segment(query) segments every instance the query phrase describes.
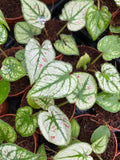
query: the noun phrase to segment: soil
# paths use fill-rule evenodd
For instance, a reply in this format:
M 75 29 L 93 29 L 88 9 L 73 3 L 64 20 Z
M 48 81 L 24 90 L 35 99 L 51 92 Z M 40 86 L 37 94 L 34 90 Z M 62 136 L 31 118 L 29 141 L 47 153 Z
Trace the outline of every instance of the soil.
M 80 126 L 80 133 L 78 139 L 83 142 L 89 142 L 87 143 L 91 144 L 90 141 L 91 136 L 95 129 L 99 127 L 100 125 L 104 125 L 103 122 L 98 122 L 98 119 L 96 117 L 84 116 L 85 117 L 80 117 L 76 119 Z M 114 156 L 115 156 L 116 144 L 113 132 L 111 132 L 111 135 L 109 139 L 108 145 L 106 151 L 102 154 L 101 155 L 102 159 L 107 160 L 113 160 Z M 93 152 L 92 155 L 90 156 L 92 156 L 94 160 L 99 160 Z
M 14 18 L 18 17 L 22 15 L 21 6 L 20 0 L 0 0 L 0 8 L 2 11 L 6 19 L 7 18 Z
M 111 23 L 113 26 L 118 27 L 120 26 L 120 9 L 118 9 L 114 14 L 112 18 Z

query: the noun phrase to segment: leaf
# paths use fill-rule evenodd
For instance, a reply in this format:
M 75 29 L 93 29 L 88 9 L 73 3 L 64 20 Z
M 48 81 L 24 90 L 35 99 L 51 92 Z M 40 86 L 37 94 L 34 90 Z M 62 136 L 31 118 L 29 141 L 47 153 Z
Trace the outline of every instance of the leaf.
M 120 0 L 114 0 L 118 7 L 119 5 L 120 7 Z
M 120 98 L 119 94 L 111 94 L 103 92 L 100 92 L 97 96 L 97 98 L 96 103 L 100 106 L 105 110 L 110 112 L 115 113 L 119 111 L 120 111 Z
M 25 59 L 24 52 L 25 54 L 25 49 L 20 49 L 22 50 L 18 50 L 15 54 L 15 58 L 16 58 L 21 61 L 23 61 Z
M 38 155 L 39 153 L 40 160 L 47 160 L 47 157 L 45 149 L 44 144 L 43 144 L 39 146 L 37 152 Z
M 49 106 L 48 111 L 49 112 L 44 111 L 39 113 L 38 118 L 38 124 L 43 136 L 45 137 L 47 141 L 54 144 L 59 146 L 63 145 L 67 145 L 70 141 L 71 137 L 71 126 L 68 118 L 60 109 L 55 106 Z
M 40 75 L 37 81 L 30 91 L 28 93 L 27 97 L 46 97 L 52 98 L 56 99 L 64 97 L 72 93 L 76 87 L 77 83 L 77 78 L 73 75 L 69 75 L 72 70 L 72 68 L 71 64 L 60 61 L 54 61 L 45 66 Z
M 16 145 L 17 144 L 6 143 L 2 143 L 4 144 L 0 145 L 0 158 L 6 160 L 39 160 L 39 155 L 33 153 L 23 148 Z
M 38 125 L 37 121 L 37 117 L 34 115 L 32 115 L 32 109 L 30 107 L 26 106 L 24 107 L 22 107 L 18 109 L 16 114 L 15 121 L 15 127 L 17 132 L 23 137 L 27 137 L 32 135 L 35 131 Z
M 15 81 L 26 75 L 26 74 L 23 68 L 22 67 L 20 62 L 18 61 L 13 57 L 8 57 L 4 59 L 2 63 L 1 72 L 1 76 L 7 81 L 12 81 L 10 82 Z
M 95 74 L 96 77 L 99 83 L 100 88 L 105 92 L 107 93 L 111 93 L 113 94 L 118 93 L 119 95 L 120 89 L 120 78 L 119 74 L 117 70 L 112 64 L 108 63 L 104 63 L 101 68 L 101 72 L 97 71 Z
M 92 153 L 92 149 L 91 147 L 88 143 L 82 142 L 77 143 L 73 144 L 58 152 L 53 158 L 55 160 L 92 160 L 94 159 L 90 156 L 88 156 Z
M 75 1 L 71 1 L 65 4 L 63 10 L 62 8 L 62 13 L 59 17 L 60 19 L 64 21 L 68 21 L 67 26 L 68 29 L 72 31 L 77 31 L 83 28 L 84 26 L 85 28 L 85 15 L 88 8 L 92 5 L 94 1 L 92 0 L 73 0 Z
M 75 90 L 69 95 L 66 97 L 69 102 L 71 103 L 75 103 L 77 107 L 81 110 L 85 110 L 88 109 L 93 106 L 96 100 L 97 89 L 97 85 L 95 80 L 92 75 L 91 75 L 87 73 L 81 72 L 77 72 L 73 74 L 78 80 L 77 86 Z
M 16 141 L 17 137 L 17 135 L 14 129 L 8 124 L 2 120 L 0 118 L 0 144 L 4 142 L 2 141 L 6 141 L 8 143 L 14 143 Z
M 0 104 L 2 104 L 4 102 L 8 95 L 10 90 L 10 83 L 2 79 L 1 81 L 0 79 Z
M 16 23 L 14 31 L 15 36 L 15 40 L 16 39 L 18 43 L 22 44 L 26 44 L 31 38 L 33 38 L 34 35 L 39 35 L 41 33 L 41 29 L 37 27 L 31 25 L 26 22 L 20 22 Z
M 103 52 L 103 56 L 104 60 L 110 61 L 111 60 L 115 58 L 116 58 L 120 57 L 120 38 L 116 35 L 109 35 L 111 36 L 106 36 L 104 37 L 98 42 L 97 47 L 99 51 Z
M 79 55 L 79 51 L 77 47 L 77 45 L 73 37 L 70 35 L 61 34 L 60 37 L 61 40 L 57 40 L 54 44 L 55 49 L 63 54 L 68 55 Z
M 45 40 L 42 45 L 41 48 L 38 41 L 34 39 L 31 39 L 26 46 L 25 51 L 25 55 L 26 65 L 28 72 L 29 77 L 30 79 L 30 83 L 33 84 L 38 78 L 42 70 L 47 64 L 55 59 L 55 52 L 50 41 L 49 40 Z
M 77 138 L 79 135 L 80 131 L 80 127 L 76 120 L 73 118 L 72 118 L 71 122 L 70 120 L 72 132 L 72 137 L 73 137 Z
M 117 27 L 110 25 L 109 30 L 110 28 L 110 32 L 115 33 L 120 33 L 120 27 L 119 26 Z
M 10 32 L 10 29 L 8 25 L 2 12 L 2 10 L 0 10 L 0 23 L 7 27 L 7 28 Z
M 6 42 L 8 35 L 6 28 L 1 24 L 0 25 L 0 45 L 4 44 Z
M 91 36 L 93 41 L 95 41 L 105 30 L 108 26 L 110 22 L 111 18 L 111 15 L 106 6 L 103 6 L 100 11 L 98 10 L 97 6 L 93 5 L 89 7 L 87 11 L 85 19 L 86 19 L 86 27 L 88 31 Z
M 38 0 L 21 0 L 22 6 L 22 11 L 24 18 L 27 22 L 28 23 L 32 25 L 41 29 L 45 27 L 45 22 L 51 19 L 51 14 L 49 10 L 46 5 L 42 2 Z

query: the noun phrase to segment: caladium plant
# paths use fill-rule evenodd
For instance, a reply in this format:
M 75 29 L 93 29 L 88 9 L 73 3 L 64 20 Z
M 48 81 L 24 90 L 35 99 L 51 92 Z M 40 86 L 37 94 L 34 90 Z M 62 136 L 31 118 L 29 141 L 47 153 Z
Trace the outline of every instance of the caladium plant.
M 120 0 L 114 0 L 117 5 L 120 6 Z

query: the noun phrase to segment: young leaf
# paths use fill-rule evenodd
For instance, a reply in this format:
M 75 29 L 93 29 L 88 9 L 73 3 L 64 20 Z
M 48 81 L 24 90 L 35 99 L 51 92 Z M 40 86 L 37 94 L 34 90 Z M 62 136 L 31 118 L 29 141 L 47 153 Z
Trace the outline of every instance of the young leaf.
M 8 143 L 14 143 L 16 140 L 17 136 L 15 130 L 8 124 L 2 120 L 0 118 L 0 144 L 4 141 L 6 141 Z
M 118 7 L 119 5 L 120 7 L 120 0 L 114 0 Z
M 47 157 L 44 145 L 43 143 L 42 145 L 40 145 L 37 151 L 37 154 L 39 154 L 40 160 L 47 160 Z
M 119 111 L 120 111 L 120 98 L 119 94 L 111 94 L 103 92 L 100 92 L 97 96 L 97 98 L 96 103 L 100 106 L 105 110 L 110 112 L 115 113 Z
M 42 45 L 41 48 L 38 41 L 34 39 L 31 39 L 26 46 L 25 51 L 25 55 L 26 65 L 28 72 L 29 77 L 30 79 L 30 83 L 33 84 L 38 78 L 42 70 L 47 64 L 55 59 L 55 52 L 50 41 L 49 40 L 45 40 Z
M 71 64 L 60 61 L 54 61 L 45 66 L 40 75 L 36 83 L 28 93 L 28 97 L 43 97 L 58 98 L 62 98 L 70 94 L 75 90 L 77 83 L 77 78 L 73 75 L 69 75 L 72 70 L 72 68 Z
M 95 74 L 96 78 L 98 79 L 99 85 L 102 90 L 107 93 L 113 93 L 111 94 L 118 93 L 120 92 L 120 78 L 119 74 L 117 70 L 112 64 L 108 63 L 104 63 L 101 68 L 101 72 L 97 71 Z
M 79 124 L 77 122 L 73 117 L 71 121 L 70 120 L 72 132 L 72 137 L 76 137 L 77 138 L 79 136 L 80 128 Z
M 34 35 L 39 35 L 41 33 L 41 29 L 31 25 L 26 22 L 20 22 L 16 23 L 14 31 L 15 36 L 15 40 L 16 39 L 18 43 L 25 44 L 32 38 L 33 38 Z
M 24 52 L 25 54 L 25 49 L 20 49 L 22 50 L 18 50 L 15 54 L 15 56 L 18 60 L 23 61 L 25 59 Z
M 8 35 L 6 28 L 1 24 L 0 25 L 0 45 L 4 44 L 6 42 Z
M 49 10 L 46 5 L 42 2 L 38 0 L 21 0 L 22 5 L 22 9 L 23 15 L 26 21 L 30 24 L 41 29 L 45 27 L 45 22 L 51 19 L 51 14 Z
M 0 11 L 0 24 L 2 24 L 7 27 L 7 28 L 10 32 L 10 29 L 7 23 L 3 14 L 1 10 Z
M 26 75 L 25 71 L 24 70 L 22 67 L 21 63 L 18 61 L 13 57 L 8 57 L 4 59 L 2 63 L 1 72 L 1 76 L 7 81 L 15 81 Z
M 110 32 L 115 33 L 120 33 L 120 25 L 119 27 L 115 27 L 111 25 L 110 24 L 109 30 L 110 28 Z
M 85 110 L 90 108 L 91 107 L 92 107 L 96 100 L 97 89 L 97 85 L 95 80 L 92 75 L 91 75 L 87 73 L 81 72 L 77 72 L 73 74 L 78 80 L 77 86 L 75 90 L 72 93 L 66 97 L 69 102 L 71 103 L 75 103 L 77 107 L 81 110 Z
M 48 141 L 54 144 L 59 146 L 63 145 L 67 145 L 70 141 L 71 137 L 71 126 L 69 120 L 65 114 L 58 108 L 55 106 L 49 106 L 48 108 L 48 112 L 44 111 L 39 113 L 38 120 L 38 124 L 41 131 L 43 135 L 47 140 Z
M 112 60 L 112 59 L 120 57 L 120 38 L 116 35 L 109 35 L 111 36 L 106 36 L 104 37 L 98 42 L 97 47 L 99 51 L 103 52 L 103 58 L 108 61 Z
M 22 107 L 18 109 L 16 114 L 15 121 L 15 127 L 17 132 L 23 137 L 27 137 L 32 135 L 35 131 L 38 125 L 37 121 L 37 117 L 33 115 L 31 118 L 32 113 L 32 109 L 30 107 L 26 106 L 27 107 Z
M 91 36 L 93 41 L 95 41 L 105 30 L 108 26 L 110 22 L 111 18 L 111 15 L 106 6 L 103 6 L 100 11 L 98 10 L 97 6 L 93 5 L 94 6 L 90 6 L 87 11 L 85 19 L 86 19 L 86 26 L 88 31 Z
M 53 158 L 55 160 L 79 160 L 77 159 L 82 160 L 92 160 L 94 159 L 90 156 L 89 155 L 91 154 L 92 150 L 91 146 L 87 143 L 83 142 L 81 142 L 73 144 L 62 150 L 57 153 Z
M 70 35 L 61 34 L 60 37 L 61 40 L 57 40 L 54 44 L 55 49 L 63 54 L 68 55 L 79 55 L 79 51 L 77 47 L 77 45 L 73 37 Z
M 16 145 L 17 144 L 6 143 L 2 143 L 4 144 L 0 145 L 0 158 L 6 160 L 39 160 L 39 155 L 33 153 L 23 148 Z
M 65 4 L 64 8 L 62 9 L 62 13 L 59 17 L 60 19 L 64 21 L 68 21 L 67 26 L 69 30 L 73 31 L 77 31 L 81 29 L 85 26 L 85 15 L 88 8 L 92 5 L 94 1 L 92 0 L 73 0 L 75 1 L 71 1 Z
M 9 93 L 10 89 L 10 83 L 2 79 L 1 81 L 0 79 L 0 104 L 2 104 L 7 97 Z

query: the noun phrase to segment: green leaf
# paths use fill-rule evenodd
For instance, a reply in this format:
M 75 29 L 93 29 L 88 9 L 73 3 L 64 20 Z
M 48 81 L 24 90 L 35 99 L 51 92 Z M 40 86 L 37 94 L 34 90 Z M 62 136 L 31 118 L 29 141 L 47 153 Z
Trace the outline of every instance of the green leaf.
M 1 75 L 5 80 L 10 81 L 15 81 L 26 75 L 26 74 L 23 68 L 22 67 L 21 63 L 18 61 L 13 57 L 8 57 L 4 59 L 2 63 L 1 71 Z
M 45 66 L 40 75 L 36 83 L 28 93 L 28 97 L 45 97 L 56 98 L 61 98 L 66 96 L 72 93 L 76 87 L 77 83 L 77 78 L 73 75 L 69 75 L 72 70 L 72 68 L 71 64 L 60 61 L 54 61 Z
M 104 63 L 101 68 L 101 72 L 97 71 L 95 74 L 96 78 L 98 79 L 99 85 L 102 90 L 107 93 L 113 93 L 111 94 L 118 93 L 119 95 L 120 89 L 120 78 L 119 74 L 117 70 L 113 65 L 108 63 Z
M 26 46 L 25 51 L 25 55 L 26 65 L 28 72 L 29 77 L 30 79 L 30 83 L 33 84 L 38 78 L 42 70 L 47 64 L 55 59 L 55 52 L 50 41 L 49 40 L 45 40 L 42 45 L 43 46 L 40 46 L 38 41 L 34 39 L 31 39 Z
M 120 7 L 120 0 L 114 0 L 118 7 L 119 5 Z
M 26 22 L 20 22 L 16 23 L 14 31 L 15 36 L 15 40 L 16 39 L 18 43 L 22 44 L 26 44 L 31 38 L 33 38 L 34 35 L 39 35 L 41 33 L 41 29 L 37 27 L 31 25 Z
M 8 30 L 10 30 L 10 29 L 7 23 L 3 14 L 1 10 L 0 11 L 0 23 L 7 27 Z
M 55 106 L 49 106 L 48 111 L 49 112 L 44 111 L 39 113 L 38 118 L 38 124 L 41 131 L 43 135 L 46 139 L 47 141 L 59 146 L 66 145 L 70 142 L 71 136 L 71 126 L 68 118 L 60 109 Z
M 110 25 L 109 30 L 110 28 L 110 32 L 115 33 L 120 33 L 120 27 L 117 27 Z
M 13 128 L 8 124 L 2 120 L 0 118 L 0 144 L 4 141 L 6 141 L 8 143 L 14 143 L 16 141 L 17 135 Z
M 0 25 L 0 45 L 4 44 L 6 42 L 8 35 L 6 28 L 1 24 Z
M 70 120 L 72 132 L 72 137 L 78 138 L 77 137 L 79 136 L 80 128 L 79 124 L 77 122 L 73 117 L 71 121 Z
M 96 100 L 97 89 L 97 85 L 95 80 L 92 75 L 88 74 L 89 73 L 79 72 L 75 72 L 77 73 L 73 73 L 73 74 L 78 80 L 77 86 L 75 90 L 69 95 L 66 97 L 69 102 L 71 103 L 75 103 L 77 107 L 81 110 L 85 110 L 88 109 L 93 106 Z
M 44 144 L 43 144 L 39 146 L 37 152 L 38 155 L 39 153 L 40 160 L 47 160 L 47 157 L 45 149 Z
M 24 52 L 25 54 L 25 49 L 20 49 L 22 50 L 18 50 L 15 54 L 15 58 L 16 58 L 21 61 L 23 61 L 25 59 Z
M 28 23 L 32 25 L 41 29 L 45 27 L 45 22 L 51 19 L 51 14 L 49 10 L 46 5 L 42 2 L 38 0 L 21 0 L 22 5 L 22 9 L 23 15 L 24 17 L 27 22 Z
M 61 40 L 57 40 L 54 44 L 55 49 L 63 54 L 68 55 L 79 55 L 79 51 L 77 47 L 77 45 L 73 37 L 70 35 L 61 34 L 60 37 Z
M 120 98 L 119 94 L 111 94 L 103 92 L 100 92 L 97 96 L 97 101 L 95 102 L 105 110 L 110 112 L 115 113 L 119 111 L 120 111 Z
M 100 11 L 98 10 L 97 6 L 93 5 L 94 6 L 90 6 L 87 11 L 86 15 L 85 19 L 86 17 L 86 26 L 88 31 L 91 36 L 93 41 L 95 41 L 105 30 L 108 26 L 110 22 L 111 18 L 111 15 L 106 6 L 103 6 Z
M 110 61 L 111 60 L 115 58 L 116 58 L 120 57 L 120 38 L 116 35 L 109 35 L 111 36 L 106 36 L 104 37 L 98 42 L 97 47 L 99 51 L 103 52 L 103 56 L 104 60 Z
M 0 104 L 2 104 L 7 97 L 9 93 L 10 89 L 10 83 L 2 79 L 1 81 L 0 79 Z
M 32 109 L 30 107 L 26 106 L 24 107 L 22 107 L 18 109 L 16 114 L 15 121 L 15 127 L 17 132 L 23 137 L 27 137 L 32 135 L 35 131 L 38 125 L 37 121 L 37 117 L 33 115 L 32 114 Z
M 59 17 L 60 19 L 64 21 L 68 21 L 67 26 L 69 30 L 73 31 L 77 31 L 83 28 L 84 26 L 85 28 L 85 15 L 88 8 L 92 5 L 94 1 L 92 0 L 73 0 L 75 1 L 71 1 L 65 4 L 64 8 L 62 9 L 62 13 Z
M 2 143 L 4 144 L 0 145 L 0 158 L 6 160 L 39 160 L 39 155 L 33 153 L 23 148 L 16 145 L 17 144 L 6 143 Z
M 92 153 L 92 149 L 91 147 L 88 143 L 82 142 L 77 143 L 73 144 L 62 150 L 57 153 L 53 158 L 55 160 L 79 160 L 77 159 L 82 160 L 92 160 L 94 159 L 90 156 L 88 156 Z

